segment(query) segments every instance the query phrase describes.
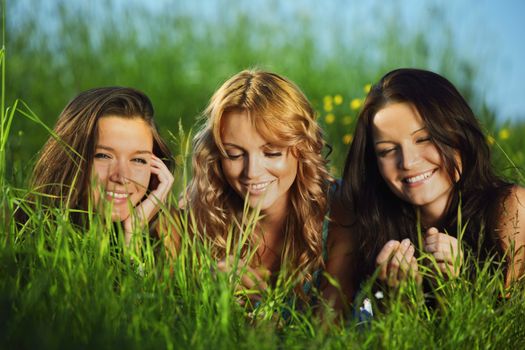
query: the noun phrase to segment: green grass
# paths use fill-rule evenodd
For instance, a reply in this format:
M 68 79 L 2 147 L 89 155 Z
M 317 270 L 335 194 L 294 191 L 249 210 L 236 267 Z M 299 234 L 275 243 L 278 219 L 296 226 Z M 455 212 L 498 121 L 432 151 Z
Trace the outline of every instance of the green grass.
M 338 54 L 314 54 L 319 51 L 312 33 L 306 32 L 292 41 L 272 41 L 282 31 L 289 36 L 292 29 L 267 23 L 253 23 L 246 14 L 233 12 L 233 20 L 214 24 L 202 23 L 199 31 L 189 17 L 165 15 L 155 18 L 146 13 L 142 22 L 132 22 L 129 27 L 119 28 L 118 24 L 135 17 L 125 12 L 118 20 L 109 15 L 97 30 L 90 27 L 93 14 L 78 19 L 64 3 L 57 7 L 60 44 L 41 33 L 29 12 L 15 24 L 7 22 L 7 50 L 3 46 L 0 56 L 2 75 L 0 151 L 1 217 L 0 254 L 0 348 L 182 348 L 255 349 L 409 348 L 464 349 L 479 348 L 512 349 L 525 347 L 525 290 L 522 284 L 504 292 L 501 268 L 493 261 L 478 266 L 470 257 L 465 271 L 475 272 L 476 278 L 465 274 L 452 282 L 433 275 L 436 300 L 435 307 L 425 306 L 421 292 L 415 285 L 408 285 L 389 295 L 375 309 L 375 317 L 371 323 L 360 324 L 352 316 L 342 325 L 332 323 L 329 315 L 320 320 L 311 309 L 296 310 L 290 297 L 291 281 L 282 280 L 268 292 L 259 308 L 253 312 L 238 305 L 235 287 L 239 276 L 215 273 L 214 262 L 205 246 L 191 239 L 184 221 L 180 230 L 184 238 L 181 253 L 175 261 L 166 260 L 159 243 L 146 239 L 138 252 L 125 248 L 118 228 L 91 212 L 92 224 L 87 228 L 74 227 L 67 219 L 67 210 L 34 207 L 26 226 L 16 226 L 12 214 L 28 195 L 24 186 L 31 172 L 31 158 L 42 145 L 61 108 L 79 91 L 97 85 L 131 85 L 145 90 L 153 99 L 161 127 L 177 152 L 177 171 L 173 202 L 191 174 L 186 165 L 191 146 L 189 142 L 194 119 L 220 82 L 240 69 L 256 65 L 275 70 L 292 78 L 303 88 L 316 107 L 320 121 L 334 150 L 330 157 L 335 175 L 340 171 L 358 110 L 349 104 L 364 97 L 364 86 L 391 68 L 402 65 L 429 67 L 431 60 L 438 61 L 439 70 L 460 86 L 470 101 L 476 101 L 475 89 L 468 83 L 475 66 L 467 61 L 458 68 L 450 68 L 462 60 L 448 47 L 443 56 L 435 57 L 428 38 L 421 33 L 403 40 L 393 35 L 400 24 L 385 22 L 385 33 L 376 43 L 384 55 L 370 67 L 365 52 L 342 46 Z M 496 168 L 507 177 L 523 183 L 525 123 L 496 123 L 495 112 L 481 102 L 474 106 L 492 140 Z M 219 39 L 214 34 L 218 25 L 223 31 Z M 334 41 L 343 43 L 345 38 L 335 37 Z M 35 64 L 35 57 L 46 65 Z M 284 309 L 290 314 L 283 320 Z M 140 26 L 149 23 L 142 32 Z M 365 296 L 372 293 L 364 288 Z
M 514 286 L 508 299 L 504 299 L 503 277 L 496 263 L 478 266 L 468 258 L 466 263 L 475 265 L 465 271 L 476 271 L 476 279 L 463 276 L 450 282 L 435 276 L 437 305 L 431 308 L 422 303 L 422 292 L 412 284 L 390 295 L 382 307 L 376 307 L 375 319 L 370 324 L 358 324 L 353 318 L 341 326 L 332 324 L 329 318 L 320 321 L 309 309 L 298 311 L 290 308 L 290 287 L 285 284 L 270 290 L 257 312 L 239 307 L 234 289 L 238 277 L 213 272 L 214 263 L 203 246 L 185 236 L 183 249 L 176 261 L 167 261 L 154 245 L 145 245 L 136 254 L 123 246 L 118 230 L 95 215 L 89 230 L 73 227 L 62 210 L 45 211 L 38 208 L 27 225 L 20 230 L 12 223 L 0 242 L 0 263 L 2 274 L 0 281 L 0 338 L 4 347 L 11 348 L 189 348 L 349 348 L 493 348 L 519 348 L 525 345 L 525 309 L 523 286 Z M 290 311 L 289 321 L 282 318 L 282 310 Z M 8 193 L 7 200 L 13 202 L 16 198 Z

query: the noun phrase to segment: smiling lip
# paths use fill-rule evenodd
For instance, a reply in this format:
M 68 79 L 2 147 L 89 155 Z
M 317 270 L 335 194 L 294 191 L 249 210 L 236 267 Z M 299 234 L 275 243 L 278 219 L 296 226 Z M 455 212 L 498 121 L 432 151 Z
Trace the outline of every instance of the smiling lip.
M 107 197 L 112 200 L 118 202 L 125 202 L 129 196 L 129 193 L 124 192 L 120 192 L 106 191 L 106 197 Z
M 409 186 L 416 186 L 425 182 L 435 173 L 436 169 L 421 173 L 417 175 L 403 178 L 402 181 L 405 184 Z
M 271 181 L 267 181 L 255 183 L 243 183 L 243 186 L 247 189 L 251 196 L 252 195 L 257 195 L 265 192 L 269 185 L 273 183 L 276 180 L 269 180 Z

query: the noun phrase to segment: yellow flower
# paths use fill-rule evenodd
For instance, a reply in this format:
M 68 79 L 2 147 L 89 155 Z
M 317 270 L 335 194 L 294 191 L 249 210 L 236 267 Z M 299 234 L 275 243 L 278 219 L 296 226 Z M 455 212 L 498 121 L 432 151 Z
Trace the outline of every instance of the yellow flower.
M 495 141 L 494 137 L 493 137 L 489 135 L 488 137 L 487 135 L 487 142 L 489 145 L 493 145 L 495 142 Z
M 333 99 L 332 96 L 328 95 L 327 95 L 323 97 L 323 102 L 326 106 L 327 104 L 331 104 L 333 103 Z
M 368 94 L 370 92 L 371 88 L 371 84 L 366 84 L 364 87 L 364 92 Z
M 335 117 L 334 114 L 330 113 L 325 116 L 325 121 L 327 124 L 331 124 L 335 121 Z
M 335 104 L 335 105 L 339 105 L 342 104 L 343 100 L 343 97 L 339 94 L 338 94 L 334 96 L 333 100 Z
M 324 110 L 327 112 L 331 112 L 333 110 L 333 106 L 331 102 L 329 103 L 324 103 Z
M 352 123 L 353 119 L 351 116 L 344 116 L 342 120 L 343 125 L 350 125 Z
M 343 143 L 347 145 L 351 143 L 353 139 L 353 135 L 351 134 L 345 134 L 343 137 Z
M 510 133 L 508 129 L 504 128 L 500 130 L 498 135 L 501 140 L 506 140 L 510 137 Z
M 360 108 L 362 104 L 362 100 L 358 98 L 354 98 L 350 103 L 350 107 L 352 110 L 356 110 Z

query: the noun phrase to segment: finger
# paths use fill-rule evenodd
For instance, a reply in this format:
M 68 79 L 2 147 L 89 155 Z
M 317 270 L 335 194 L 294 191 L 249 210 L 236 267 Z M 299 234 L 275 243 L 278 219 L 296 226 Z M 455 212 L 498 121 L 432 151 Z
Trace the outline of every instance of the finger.
M 222 272 L 229 272 L 230 270 L 229 264 L 227 264 L 225 260 L 222 260 L 217 263 L 217 269 Z
M 165 165 L 161 160 L 151 163 L 150 169 L 152 174 L 156 175 L 159 181 L 158 187 L 151 192 L 156 192 L 161 193 L 170 188 L 174 181 L 173 175 Z
M 402 257 L 402 259 L 400 262 L 398 274 L 398 279 L 401 280 L 405 280 L 409 274 L 410 267 L 410 263 L 414 256 L 415 250 L 415 248 L 409 241 L 409 245 Z
M 246 289 L 251 290 L 258 290 L 260 291 L 265 290 L 268 288 L 268 284 L 265 282 L 261 276 L 259 276 L 255 269 L 248 267 L 246 271 L 242 274 L 241 281 L 242 284 Z
M 453 275 L 454 268 L 450 264 L 443 262 L 439 262 L 441 263 L 437 263 L 437 265 L 440 271 L 445 274 L 449 275 Z
M 404 239 L 399 246 L 397 250 L 393 256 L 390 260 L 388 264 L 388 270 L 387 275 L 388 281 L 388 285 L 392 286 L 396 286 L 399 281 L 400 270 L 407 268 L 404 265 L 408 264 L 404 261 L 404 256 L 406 252 L 410 246 L 410 239 Z
M 423 283 L 422 282 L 422 277 L 418 270 L 418 265 L 417 260 L 415 257 L 412 257 L 411 261 L 410 259 L 410 274 L 411 278 L 415 278 L 416 282 L 419 284 Z
M 426 236 L 431 236 L 439 233 L 439 230 L 435 227 L 430 227 L 426 232 Z
M 258 275 L 265 281 L 268 281 L 271 276 L 271 274 L 270 270 L 262 266 L 260 267 L 258 267 L 257 270 Z
M 391 240 L 384 245 L 382 249 L 378 255 L 376 259 L 376 266 L 380 266 L 380 270 L 378 278 L 381 280 L 386 280 L 387 276 L 388 262 L 395 252 L 399 246 L 400 242 L 395 240 Z
M 430 229 L 427 231 L 427 235 L 425 235 L 424 240 L 424 244 L 426 245 L 430 245 L 436 243 L 438 243 L 443 240 L 450 236 L 447 235 L 443 233 L 437 232 L 433 232 L 432 234 L 428 234 L 428 232 L 432 229 Z
M 444 234 L 440 234 L 439 240 L 429 244 L 425 243 L 424 251 L 430 253 L 439 261 L 447 261 L 451 262 L 455 260 L 457 256 L 459 250 L 462 254 L 461 248 L 457 239 L 453 237 Z

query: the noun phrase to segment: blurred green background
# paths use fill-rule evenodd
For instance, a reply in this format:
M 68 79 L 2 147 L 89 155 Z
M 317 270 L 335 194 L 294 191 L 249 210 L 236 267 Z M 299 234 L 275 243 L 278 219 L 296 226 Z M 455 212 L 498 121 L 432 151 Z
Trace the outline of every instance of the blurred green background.
M 314 105 L 333 151 L 330 156 L 332 172 L 336 175 L 340 174 L 348 146 L 352 139 L 353 124 L 369 85 L 391 69 L 408 66 L 431 69 L 444 75 L 460 89 L 470 103 L 490 135 L 489 142 L 496 145 L 496 162 L 503 173 L 513 167 L 508 158 L 518 165 L 525 164 L 525 143 L 519 136 L 525 129 L 523 121 L 497 118 L 498 111 L 487 103 L 476 79 L 484 67 L 472 54 L 466 55 L 455 45 L 452 24 L 447 16 L 447 2 L 429 1 L 418 10 L 418 25 L 404 20 L 399 1 L 386 2 L 376 1 L 358 3 L 351 1 L 318 2 L 312 1 L 282 2 L 274 0 L 249 2 L 221 0 L 196 2 L 186 1 L 159 1 L 148 2 L 115 0 L 82 2 L 62 0 L 44 1 L 7 1 L 6 17 L 7 75 L 6 92 L 8 105 L 20 97 L 47 125 L 52 126 L 63 107 L 80 91 L 97 86 L 119 85 L 136 87 L 146 92 L 154 103 L 157 120 L 163 135 L 171 139 L 170 132 L 177 134 L 180 120 L 186 132 L 193 127 L 213 92 L 228 77 L 245 68 L 254 67 L 275 71 L 292 79 L 301 87 Z M 23 184 L 38 152 L 48 136 L 43 128 L 18 114 L 14 121 L 8 145 L 8 166 L 12 181 Z M 324 10 L 328 2 L 331 10 Z

